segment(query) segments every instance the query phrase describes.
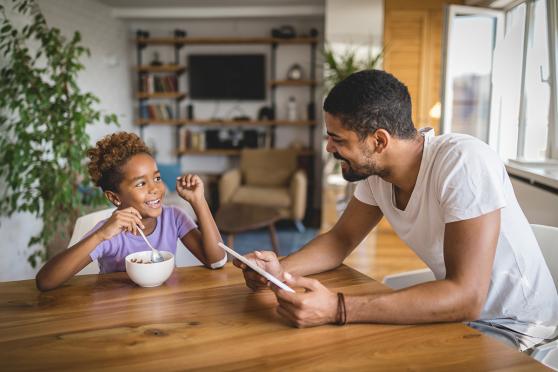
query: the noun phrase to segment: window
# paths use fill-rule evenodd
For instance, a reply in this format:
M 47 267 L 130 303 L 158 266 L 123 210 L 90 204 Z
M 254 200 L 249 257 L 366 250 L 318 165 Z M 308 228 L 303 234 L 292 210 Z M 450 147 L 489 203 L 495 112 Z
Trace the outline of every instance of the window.
M 492 98 L 493 102 L 491 113 L 491 137 L 490 142 L 503 159 L 515 158 L 517 153 L 519 126 L 519 120 L 523 66 L 523 54 L 526 7 L 524 3 L 505 13 L 505 26 L 504 37 L 496 47 L 494 61 L 493 94 Z
M 544 161 L 549 158 L 558 159 L 558 95 L 557 91 L 558 45 L 558 0 L 526 0 L 515 4 L 511 8 L 500 10 L 450 5 L 446 25 L 447 32 L 446 37 L 442 123 L 444 132 L 458 132 L 471 134 L 485 141 L 498 152 L 503 159 L 520 159 L 530 161 Z M 459 35 L 466 35 L 470 41 L 479 33 L 485 34 L 485 42 L 475 42 L 473 47 L 466 42 L 457 40 Z M 474 99 L 463 100 L 458 98 L 472 89 L 466 89 L 474 82 L 478 80 L 473 91 Z M 494 45 L 492 49 L 486 42 L 491 40 L 488 19 L 491 15 L 496 25 L 492 28 Z M 490 78 L 490 94 L 486 96 L 487 84 L 480 84 L 482 76 Z M 480 64 L 483 60 L 492 62 L 488 69 L 486 63 L 481 70 Z M 468 85 L 458 84 L 460 80 L 468 80 Z M 459 70 L 459 66 L 466 66 L 469 70 Z M 489 108 L 489 121 L 486 113 Z
M 489 141 L 491 102 L 491 93 L 493 73 L 493 63 L 495 44 L 502 36 L 502 16 L 501 12 L 464 6 L 451 5 L 447 10 L 445 50 L 446 56 L 444 71 L 444 91 L 443 96 L 444 108 L 442 124 L 443 131 L 469 134 L 485 141 Z
M 528 35 L 526 49 L 526 58 L 523 97 L 524 114 L 520 118 L 521 124 L 519 137 L 523 140 L 519 141 L 518 158 L 529 160 L 541 160 L 546 158 L 548 153 L 548 136 L 551 92 L 549 52 L 548 26 L 546 0 L 537 0 L 530 3 Z

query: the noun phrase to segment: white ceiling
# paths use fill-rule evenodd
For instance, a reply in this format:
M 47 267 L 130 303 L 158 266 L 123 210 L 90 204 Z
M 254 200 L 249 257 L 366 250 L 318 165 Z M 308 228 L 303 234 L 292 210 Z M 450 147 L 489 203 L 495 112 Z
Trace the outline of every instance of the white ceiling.
M 211 18 L 240 18 L 263 17 L 324 17 L 325 0 L 97 0 L 112 8 L 112 15 L 117 18 L 130 19 L 160 19 Z
M 325 0 L 99 0 L 100 2 L 112 7 L 125 8 L 141 8 L 150 7 L 154 8 L 171 7 L 220 7 L 251 6 L 267 6 L 290 5 L 296 6 L 301 5 L 324 5 Z

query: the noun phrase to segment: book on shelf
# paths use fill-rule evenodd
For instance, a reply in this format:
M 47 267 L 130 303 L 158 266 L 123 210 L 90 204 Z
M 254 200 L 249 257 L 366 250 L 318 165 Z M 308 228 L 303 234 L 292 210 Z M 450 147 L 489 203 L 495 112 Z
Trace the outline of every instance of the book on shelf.
M 140 107 L 140 119 L 165 120 L 170 120 L 175 118 L 174 113 L 170 105 L 166 104 L 141 104 Z
M 185 128 L 181 128 L 179 133 L 180 137 L 180 149 L 184 151 L 184 150 L 189 151 L 187 150 L 194 151 L 202 151 L 206 150 L 206 145 L 205 132 L 200 130 L 191 129 Z
M 176 76 L 160 76 L 148 75 L 144 75 L 140 77 L 141 85 L 141 92 L 146 93 L 176 92 L 178 91 L 178 82 Z

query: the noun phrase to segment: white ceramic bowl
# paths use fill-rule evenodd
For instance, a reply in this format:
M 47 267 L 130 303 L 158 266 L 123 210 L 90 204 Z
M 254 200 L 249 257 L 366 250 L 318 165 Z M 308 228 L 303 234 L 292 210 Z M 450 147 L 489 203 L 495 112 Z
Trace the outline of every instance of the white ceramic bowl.
M 133 260 L 145 262 L 151 262 L 151 250 L 149 251 L 136 252 L 128 255 L 125 259 L 126 271 L 131 280 L 140 286 L 145 287 L 155 287 L 160 285 L 166 281 L 169 278 L 173 271 L 175 266 L 175 258 L 172 253 L 165 251 L 159 251 L 165 260 L 157 263 L 146 263 L 132 262 Z

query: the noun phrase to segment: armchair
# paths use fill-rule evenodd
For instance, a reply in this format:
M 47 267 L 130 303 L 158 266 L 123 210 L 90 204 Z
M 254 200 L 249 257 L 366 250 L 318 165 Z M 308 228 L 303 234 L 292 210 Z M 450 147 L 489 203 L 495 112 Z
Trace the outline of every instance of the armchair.
M 294 220 L 298 229 L 304 229 L 302 222 L 305 214 L 307 193 L 307 177 L 304 171 L 297 169 L 297 152 L 290 149 L 246 149 L 241 152 L 240 167 L 227 171 L 221 178 L 219 182 L 219 196 L 220 204 L 235 203 L 264 206 L 276 208 L 282 218 Z

